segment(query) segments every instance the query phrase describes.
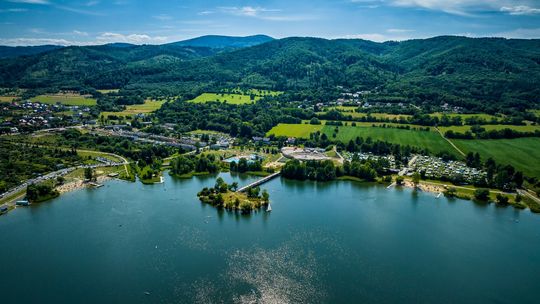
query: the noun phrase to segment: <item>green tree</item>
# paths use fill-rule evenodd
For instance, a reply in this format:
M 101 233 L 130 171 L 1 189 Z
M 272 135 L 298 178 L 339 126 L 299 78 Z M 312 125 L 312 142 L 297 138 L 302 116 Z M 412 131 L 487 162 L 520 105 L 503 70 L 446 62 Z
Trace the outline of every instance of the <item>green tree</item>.
M 489 189 L 485 189 L 481 188 L 475 190 L 474 195 L 475 199 L 482 201 L 488 201 L 489 199 Z
M 416 172 L 414 174 L 413 172 L 412 179 L 413 183 L 415 187 L 419 187 L 418 186 L 420 182 L 421 177 L 420 173 Z
M 93 180 L 93 169 L 89 167 L 88 167 L 84 169 L 84 176 L 86 180 Z
M 269 202 L 269 198 L 270 196 L 267 190 L 265 188 L 262 192 L 262 197 L 263 201 L 267 203 Z

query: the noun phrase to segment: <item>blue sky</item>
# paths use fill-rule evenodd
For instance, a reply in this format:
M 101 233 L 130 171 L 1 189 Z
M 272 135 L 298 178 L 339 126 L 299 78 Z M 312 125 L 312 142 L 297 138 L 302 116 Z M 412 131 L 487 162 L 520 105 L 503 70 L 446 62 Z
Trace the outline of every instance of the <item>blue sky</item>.
M 150 0 L 0 0 L 0 45 L 78 44 L 82 45 L 115 42 L 126 42 L 140 44 L 160 44 L 210 34 L 243 36 L 257 34 L 265 34 L 278 38 L 293 36 L 311 36 L 329 38 L 360 38 L 378 41 L 424 38 L 441 35 L 491 36 L 514 38 L 540 38 L 540 0 L 312 0 L 223 1 L 211 0 L 170 0 L 166 1 Z

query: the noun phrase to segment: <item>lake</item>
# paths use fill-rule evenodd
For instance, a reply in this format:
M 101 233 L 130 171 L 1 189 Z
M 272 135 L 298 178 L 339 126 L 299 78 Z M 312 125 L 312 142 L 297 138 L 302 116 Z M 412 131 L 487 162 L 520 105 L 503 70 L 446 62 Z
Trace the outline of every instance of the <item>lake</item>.
M 110 180 L 103 188 L 67 193 L 52 201 L 27 208 L 20 208 L 0 218 L 0 281 L 2 288 L 1 303 L 216 303 L 538 303 L 536 292 L 540 285 L 540 214 L 459 200 L 437 199 L 433 194 L 344 181 L 323 183 L 303 182 L 276 179 L 262 186 L 270 192 L 273 211 L 245 215 L 215 209 L 198 201 L 196 194 L 202 187 L 214 185 L 215 177 L 197 177 L 182 181 L 165 175 L 165 184 L 147 185 Z M 220 174 L 228 182 L 235 180 L 242 186 L 257 178 L 227 174 Z

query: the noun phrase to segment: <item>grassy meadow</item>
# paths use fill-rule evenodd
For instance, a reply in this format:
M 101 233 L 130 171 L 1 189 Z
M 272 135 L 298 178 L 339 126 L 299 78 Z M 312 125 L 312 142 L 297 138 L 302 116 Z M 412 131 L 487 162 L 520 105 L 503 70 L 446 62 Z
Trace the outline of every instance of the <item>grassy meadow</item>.
M 414 146 L 427 149 L 435 153 L 445 151 L 457 155 L 457 153 L 448 142 L 441 137 L 437 132 L 426 131 L 408 130 L 393 128 L 372 127 L 370 123 L 369 126 L 359 125 L 361 126 L 339 126 L 335 139 L 346 143 L 353 140 L 357 137 L 361 137 L 365 138 L 370 137 L 374 140 L 382 140 L 397 144 Z M 270 130 L 267 135 L 284 136 L 302 138 L 309 138 L 309 134 L 318 131 L 327 135 L 329 139 L 333 139 L 335 126 L 300 124 L 280 124 Z
M 433 113 L 429 115 L 433 117 L 437 117 L 441 118 L 444 114 L 445 115 L 452 118 L 453 117 L 461 117 L 462 121 L 468 118 L 475 117 L 489 121 L 493 119 L 499 120 L 502 118 L 493 115 L 481 113 L 469 114 L 446 113 Z
M 36 102 L 53 105 L 59 103 L 69 106 L 95 106 L 97 103 L 96 99 L 90 98 L 83 96 L 75 94 L 53 94 L 49 95 L 41 95 L 31 98 L 31 101 Z
M 250 95 L 238 94 L 232 93 L 234 94 L 226 93 L 204 93 L 187 102 L 199 103 L 216 102 L 224 102 L 235 105 L 250 104 L 256 102 L 262 98 L 259 96 L 254 96 L 254 99 L 252 100 Z
M 453 143 L 464 152 L 478 152 L 484 161 L 491 156 L 497 163 L 504 164 L 510 164 L 527 175 L 530 176 L 540 177 L 540 138 L 532 137 L 527 138 L 507 139 L 485 140 L 452 140 Z
M 128 105 L 124 111 L 118 112 L 102 112 L 101 115 L 105 117 L 112 115 L 118 116 L 129 117 L 133 116 L 137 114 L 150 113 L 155 111 L 161 108 L 161 106 L 167 102 L 166 100 L 147 100 L 143 103 L 145 104 Z
M 540 125 L 482 125 L 481 127 L 485 128 L 487 132 L 488 131 L 495 130 L 510 129 L 521 132 L 533 132 L 540 129 Z M 460 133 L 465 133 L 466 131 L 470 131 L 471 126 L 468 125 L 456 126 L 438 127 L 443 133 L 449 130 Z
M 271 129 L 267 134 L 268 135 L 283 136 L 288 137 L 305 138 L 309 138 L 310 134 L 318 131 L 322 131 L 324 125 L 298 124 L 283 124 L 281 123 Z
M 18 97 L 14 96 L 0 96 L 0 102 L 11 102 Z

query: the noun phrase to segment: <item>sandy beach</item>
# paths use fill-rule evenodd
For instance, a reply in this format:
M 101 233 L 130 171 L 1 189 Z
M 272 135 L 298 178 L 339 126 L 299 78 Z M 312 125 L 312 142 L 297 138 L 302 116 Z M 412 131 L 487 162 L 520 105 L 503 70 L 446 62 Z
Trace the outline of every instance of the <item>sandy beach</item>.
M 86 183 L 82 180 L 79 179 L 73 182 L 67 183 L 56 187 L 56 189 L 60 194 L 77 190 L 88 187 L 92 187 L 90 183 Z M 111 179 L 110 177 L 106 176 L 98 176 L 96 183 L 101 184 Z
M 422 191 L 426 192 L 437 193 L 442 193 L 446 190 L 443 186 L 439 186 L 430 184 L 420 183 L 417 188 Z M 403 182 L 403 186 L 406 187 L 411 188 L 415 188 L 414 183 L 410 180 L 405 179 Z

